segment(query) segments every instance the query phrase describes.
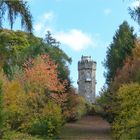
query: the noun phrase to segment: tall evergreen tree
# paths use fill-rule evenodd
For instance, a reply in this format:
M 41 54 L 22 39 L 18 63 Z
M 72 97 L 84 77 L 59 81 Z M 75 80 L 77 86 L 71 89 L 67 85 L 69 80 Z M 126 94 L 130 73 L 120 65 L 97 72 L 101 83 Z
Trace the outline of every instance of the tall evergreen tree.
M 50 31 L 47 31 L 46 38 L 45 37 L 45 42 L 51 47 L 59 47 L 60 43 L 60 42 L 56 40 L 56 39 L 52 37 L 52 35 Z
M 135 47 L 134 42 L 136 38 L 136 36 L 133 32 L 133 28 L 129 26 L 127 22 L 125 20 L 119 27 L 119 28 L 116 32 L 114 38 L 113 36 L 113 41 L 109 46 L 107 52 L 106 58 L 104 62 L 104 65 L 107 70 L 107 72 L 105 74 L 106 79 L 106 83 L 109 85 L 114 79 L 116 73 L 118 68 L 119 69 L 122 68 L 124 61 L 127 56 L 131 55 L 132 49 Z
M 48 49 L 48 53 L 49 53 L 51 58 L 58 64 L 58 68 L 59 74 L 58 74 L 60 79 L 69 81 L 70 83 L 69 74 L 69 70 L 67 66 L 67 65 L 71 63 L 72 60 L 71 59 L 60 47 L 60 42 L 59 42 L 52 36 L 51 32 L 48 31 L 46 35 L 45 42 L 50 48 Z

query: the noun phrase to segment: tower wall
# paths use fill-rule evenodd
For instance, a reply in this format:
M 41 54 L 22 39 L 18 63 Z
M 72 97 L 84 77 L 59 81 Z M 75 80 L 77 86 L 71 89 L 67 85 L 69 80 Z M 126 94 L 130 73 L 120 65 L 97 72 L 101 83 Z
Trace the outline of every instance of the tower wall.
M 96 78 L 95 80 L 96 74 L 96 62 L 92 60 L 90 56 L 82 56 L 80 61 L 78 63 L 78 91 L 79 95 L 83 96 L 86 100 L 92 103 L 95 102 L 95 92 Z

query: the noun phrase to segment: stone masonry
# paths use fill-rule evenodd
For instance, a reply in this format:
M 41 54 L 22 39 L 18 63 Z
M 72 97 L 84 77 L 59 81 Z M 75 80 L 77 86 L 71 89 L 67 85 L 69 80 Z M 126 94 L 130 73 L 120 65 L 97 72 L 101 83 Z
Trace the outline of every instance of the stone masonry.
M 91 56 L 82 56 L 80 61 L 78 63 L 78 94 L 84 97 L 85 99 L 91 103 L 94 103 L 95 101 L 95 93 L 96 77 L 96 62 L 91 59 Z

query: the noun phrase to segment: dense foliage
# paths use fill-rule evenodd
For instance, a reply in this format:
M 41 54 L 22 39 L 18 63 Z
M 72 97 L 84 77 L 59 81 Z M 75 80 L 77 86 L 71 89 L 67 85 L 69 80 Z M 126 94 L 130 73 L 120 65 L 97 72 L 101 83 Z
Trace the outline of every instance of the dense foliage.
M 133 30 L 133 28 L 129 26 L 127 22 L 125 20 L 119 27 L 119 28 L 116 32 L 114 38 L 113 36 L 113 41 L 108 48 L 106 58 L 104 64 L 105 67 L 107 71 L 105 75 L 106 79 L 106 83 L 109 84 L 113 81 L 116 73 L 118 69 L 122 68 L 124 61 L 125 60 L 127 56 L 131 55 L 132 51 L 133 48 L 135 47 L 134 42 L 136 38 L 136 35 L 134 35 Z
M 3 137 L 8 139 L 10 134 L 13 139 L 17 137 L 18 138 L 23 137 L 31 139 L 33 135 L 46 136 L 44 137 L 50 139 L 56 137 L 59 133 L 65 121 L 70 121 L 79 119 L 83 115 L 87 112 L 87 108 L 85 100 L 77 95 L 75 95 L 75 89 L 71 85 L 71 81 L 70 83 L 68 64 L 72 61 L 59 47 L 59 45 L 54 45 L 58 43 L 55 40 L 52 45 L 51 41 L 48 42 L 40 38 L 38 38 L 33 35 L 19 31 L 0 30 L 0 63 L 1 71 L 3 70 L 0 75 L 0 119 L 1 133 L 4 133 Z M 53 39 L 49 33 L 50 40 Z
M 60 81 L 59 77 L 58 79 L 57 69 L 57 65 L 53 62 L 51 60 L 48 55 L 40 55 L 42 56 L 35 58 L 37 59 L 31 59 L 25 63 L 24 62 L 25 76 L 20 80 L 24 80 L 25 84 L 31 91 L 32 88 L 32 92 L 44 93 L 44 92 L 64 92 L 65 84 L 66 84 L 65 81 L 61 82 Z
M 2 128 L 3 124 L 3 93 L 2 89 L 3 83 L 1 79 L 0 80 L 0 130 Z M 1 72 L 0 74 L 0 79 L 1 77 Z
M 8 75 L 9 79 L 12 79 L 13 75 L 14 75 L 15 71 L 21 69 L 22 66 L 24 62 L 28 60 L 30 58 L 34 58 L 42 54 L 48 54 L 54 62 L 58 64 L 57 71 L 58 69 L 59 78 L 62 78 L 60 79 L 70 81 L 69 74 L 68 64 L 72 61 L 71 60 L 64 51 L 63 51 L 58 47 L 60 46 L 51 46 L 50 44 L 44 43 L 47 41 L 43 41 L 43 39 L 35 37 L 35 36 L 19 31 L 2 30 L 0 30 L 0 50 L 1 48 L 0 55 L 0 64 L 3 68 L 5 73 Z
M 68 83 L 67 83 L 69 87 L 71 83 L 69 76 L 68 78 L 69 74 L 68 64 L 70 64 L 72 60 L 71 59 L 71 58 L 66 55 L 66 53 L 59 48 L 60 44 L 57 40 L 56 42 L 56 39 L 52 37 L 51 33 L 48 31 L 46 35 L 45 42 L 49 47 L 50 48 L 46 50 L 45 48 L 44 52 L 47 52 L 47 50 L 52 60 L 53 59 L 58 65 L 57 70 L 59 71 L 58 75 L 61 80 L 64 81 L 62 80 L 67 80 Z
M 75 121 L 79 119 L 84 115 L 88 113 L 88 107 L 86 105 L 87 103 L 84 98 L 77 95 L 73 92 L 70 92 L 72 93 L 67 96 L 66 105 L 64 107 L 63 113 L 66 120 L 69 121 Z
M 0 0 L 0 68 L 0 138 L 9 140 L 14 139 L 30 139 L 34 140 L 47 139 L 52 139 L 56 138 L 60 131 L 65 121 L 77 120 L 78 119 L 87 112 L 87 108 L 86 101 L 81 97 L 75 94 L 75 90 L 72 86 L 69 74 L 69 69 L 68 65 L 71 63 L 71 59 L 60 47 L 60 43 L 54 38 L 52 36 L 50 32 L 47 32 L 45 39 L 39 38 L 31 34 L 32 30 L 32 17 L 28 6 L 26 1 L 20 0 L 10 1 L 4 0 Z M 21 25 L 30 33 L 26 33 L 21 31 L 15 31 L 4 29 L 2 29 L 5 15 L 8 15 L 8 19 L 12 30 L 13 25 L 17 17 L 20 16 L 21 18 Z
M 122 85 L 122 86 L 117 93 L 118 103 L 119 104 L 116 111 L 117 113 L 115 120 L 113 123 L 114 137 L 115 135 L 116 139 L 126 140 L 131 139 L 136 139 L 136 140 L 140 138 L 140 116 L 139 118 L 140 112 L 140 101 L 139 103 L 140 97 L 140 85 L 136 83 L 130 83 L 132 84 Z
M 5 121 L 4 125 L 5 129 L 11 130 L 15 130 L 25 132 L 31 133 L 32 134 L 45 135 L 48 137 L 53 137 L 58 134 L 59 131 L 62 126 L 63 121 L 62 117 L 61 108 L 59 104 L 57 104 L 48 98 L 45 93 L 46 89 L 46 88 L 51 91 L 51 89 L 55 85 L 53 85 L 52 81 L 49 82 L 44 75 L 42 78 L 42 76 L 38 74 L 44 74 L 43 72 L 45 71 L 46 76 L 51 80 L 51 77 L 56 76 L 55 69 L 52 64 L 48 57 L 44 58 L 48 60 L 48 63 L 40 62 L 42 61 L 37 58 L 35 59 L 38 63 L 35 64 L 37 65 L 33 65 L 31 71 L 36 70 L 36 67 L 40 67 L 39 73 L 37 71 L 30 73 L 30 77 L 29 78 L 27 74 L 28 74 L 27 68 L 24 70 L 22 75 L 20 76 L 17 74 L 14 80 L 9 81 L 8 79 L 3 79 L 3 99 L 4 107 L 3 107 L 5 115 Z M 63 92 L 63 85 L 58 81 L 57 83 L 57 79 L 52 79 L 53 81 L 56 80 L 56 85 L 55 83 L 56 88 L 54 90 L 59 91 Z M 41 69 L 40 64 L 42 67 L 42 63 L 44 64 Z M 49 67 L 44 67 L 46 66 L 44 65 L 48 66 Z M 31 69 L 29 68 L 28 68 L 29 71 Z M 46 70 L 42 68 L 46 68 Z M 41 83 L 40 87 L 39 83 Z M 52 67 L 49 66 L 52 65 Z M 32 86 L 29 85 L 32 84 Z
M 16 66 L 20 66 L 20 68 L 22 64 L 26 59 L 28 57 L 24 56 L 26 55 L 26 51 L 29 46 L 28 36 L 22 32 L 19 31 L 15 32 L 7 30 L 0 30 L 0 50 L 1 48 L 0 55 L 0 64 L 3 68 L 5 73 L 6 73 L 10 80 L 11 79 L 12 79 L 14 72 L 15 65 Z
M 6 131 L 4 136 L 3 137 L 4 140 L 41 140 L 43 139 L 38 137 L 36 136 L 37 137 L 33 136 L 29 135 L 31 134 L 27 134 L 15 131 Z
M 100 104 L 102 112 L 100 113 L 111 123 L 113 130 L 113 136 L 118 140 L 139 139 L 140 135 L 139 136 L 140 130 L 139 126 L 140 122 L 139 117 L 139 112 L 140 84 L 140 44 L 139 39 L 132 35 L 133 32 L 131 32 L 132 37 L 128 36 L 129 34 L 126 30 L 122 30 L 123 34 L 118 34 L 118 40 L 115 41 L 117 47 L 115 49 L 113 44 L 112 44 L 107 52 L 107 58 L 105 64 L 107 65 L 105 65 L 107 69 L 107 76 L 106 74 L 107 85 L 102 89 L 100 97 L 97 102 Z M 125 34 L 126 32 L 126 36 L 121 37 Z M 108 77 L 110 74 L 111 79 Z

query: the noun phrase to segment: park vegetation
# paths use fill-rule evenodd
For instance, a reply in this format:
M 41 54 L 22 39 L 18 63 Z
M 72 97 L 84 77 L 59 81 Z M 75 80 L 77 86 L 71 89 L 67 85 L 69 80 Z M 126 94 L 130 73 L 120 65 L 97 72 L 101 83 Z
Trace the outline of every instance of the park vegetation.
M 61 130 L 64 124 L 69 121 L 75 121 L 88 112 L 90 108 L 90 104 L 87 103 L 83 97 L 78 96 L 75 89 L 71 83 L 69 67 L 68 67 L 72 60 L 60 47 L 60 43 L 54 38 L 52 36 L 50 32 L 46 32 L 46 36 L 42 38 L 37 37 L 32 34 L 32 16 L 28 7 L 27 2 L 21 0 L 9 1 L 2 0 L 0 3 L 0 139 L 5 139 L 9 140 L 18 139 L 22 140 L 23 139 L 33 140 L 50 139 L 50 140 L 56 138 Z M 8 19 L 10 23 L 11 29 L 17 16 L 21 16 L 21 24 L 27 32 L 19 31 L 14 31 L 6 29 L 3 29 L 3 19 L 7 12 L 8 14 Z
M 114 36 L 112 42 L 108 47 L 107 51 L 106 58 L 103 63 L 106 69 L 105 75 L 106 79 L 106 83 L 104 87 L 102 89 L 100 93 L 100 97 L 96 100 L 100 105 L 100 112 L 103 117 L 111 124 L 114 139 L 119 140 L 126 140 L 131 139 L 136 140 L 140 138 L 140 120 L 139 116 L 140 108 L 140 101 L 139 103 L 140 95 L 140 41 L 139 36 L 138 38 L 136 34 L 134 34 L 133 27 L 130 27 L 128 23 L 125 20 L 119 27 Z M 138 22 L 139 25 L 140 21 L 140 16 L 139 7 L 133 9 L 129 9 L 129 11 L 133 19 Z
M 12 137 L 16 139 L 32 139 L 32 135 L 34 139 L 40 139 L 36 137 L 44 137 L 49 139 L 57 137 L 61 129 L 65 122 L 70 121 L 74 121 L 78 120 L 81 116 L 87 113 L 87 111 L 90 107 L 83 97 L 81 97 L 76 94 L 76 91 L 72 85 L 70 80 L 69 73 L 68 64 L 71 63 L 71 58 L 69 58 L 65 52 L 59 48 L 59 43 L 52 37 L 50 32 L 47 33 L 45 39 L 39 38 L 33 35 L 20 31 L 13 31 L 5 29 L 1 29 L 0 32 L 0 73 L 0 129 L 2 139 L 11 139 Z
M 55 139 L 58 135 L 65 122 L 75 121 L 85 114 L 91 112 L 91 105 L 85 101 L 85 99 L 77 94 L 76 91 L 72 85 L 70 77 L 70 73 L 68 65 L 72 62 L 71 58 L 60 48 L 60 44 L 56 39 L 52 37 L 51 33 L 47 32 L 45 38 L 40 38 L 33 35 L 32 30 L 32 16 L 26 1 L 20 0 L 9 1 L 5 0 L 1 0 L 0 3 L 0 139 L 12 140 L 16 139 L 21 140 L 29 139 L 27 140 Z M 126 21 L 124 21 L 119 27 L 114 35 L 112 43 L 108 47 L 106 57 L 104 61 L 106 82 L 105 86 L 102 88 L 100 96 L 97 101 L 100 106 L 98 109 L 103 117 L 111 124 L 114 138 L 118 140 L 139 139 L 140 137 L 140 78 L 140 40 Z M 16 17 L 21 16 L 21 24 L 27 32 L 3 29 L 3 20 L 7 12 L 8 14 L 8 19 L 12 30 Z M 129 9 L 131 17 L 140 24 L 140 8 Z

